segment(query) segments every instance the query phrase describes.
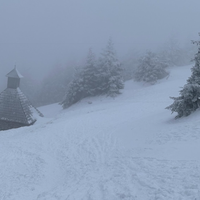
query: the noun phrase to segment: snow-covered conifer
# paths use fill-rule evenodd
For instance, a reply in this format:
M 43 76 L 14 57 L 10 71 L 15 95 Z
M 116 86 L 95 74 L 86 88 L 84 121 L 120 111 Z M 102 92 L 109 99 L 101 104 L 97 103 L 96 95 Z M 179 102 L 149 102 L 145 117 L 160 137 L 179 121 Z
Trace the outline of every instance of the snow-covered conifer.
M 64 100 L 61 104 L 62 104 L 63 108 L 67 108 L 73 104 L 77 102 L 83 98 L 85 97 L 85 91 L 83 85 L 83 79 L 81 75 L 83 73 L 79 72 L 79 73 L 77 72 L 74 77 L 73 79 L 70 83 L 68 88 L 67 93 Z
M 82 73 L 83 85 L 84 90 L 86 94 L 86 96 L 93 96 L 97 94 L 98 93 L 97 88 L 98 88 L 97 75 L 97 70 L 95 56 L 91 49 L 90 49 L 88 53 L 86 64 L 83 69 Z
M 177 112 L 179 114 L 175 117 L 178 118 L 179 118 L 183 116 L 188 116 L 198 108 L 199 108 L 200 104 L 200 98 L 199 100 L 200 94 L 200 85 L 198 84 L 188 84 L 190 83 L 186 84 L 180 92 L 180 96 L 178 97 L 170 97 L 175 101 L 171 105 L 166 108 L 169 109 L 173 112 Z
M 153 53 L 149 51 L 150 52 L 147 52 L 145 56 L 140 59 L 139 64 L 134 74 L 134 79 L 137 81 L 141 81 L 148 82 L 152 84 L 156 83 L 158 79 L 161 79 L 167 76 L 168 74 L 165 70 L 165 69 L 167 66 L 167 65 L 163 63 L 157 58 L 156 54 Z
M 101 58 L 99 59 L 98 74 L 98 79 L 99 85 L 98 90 L 99 88 L 99 94 L 105 94 L 109 96 L 115 96 L 120 93 L 120 89 L 123 89 L 124 85 L 122 75 L 122 69 L 121 64 L 118 60 L 115 53 L 112 40 L 110 38 L 105 49 L 102 54 Z
M 123 89 L 124 84 L 122 77 L 122 70 L 121 65 L 116 56 L 114 52 L 113 44 L 111 40 L 109 40 L 108 44 L 99 61 L 98 66 L 96 62 L 95 57 L 91 49 L 89 51 L 85 67 L 76 75 L 69 85 L 67 93 L 63 102 L 62 101 L 63 108 L 66 108 L 86 97 L 105 94 L 109 96 L 114 97 L 118 94 L 120 94 L 120 89 Z
M 97 85 L 96 70 L 96 63 L 94 54 L 91 49 L 90 49 L 88 54 L 86 64 L 83 68 L 83 69 L 76 71 L 76 72 L 73 79 L 69 85 L 67 92 L 67 93 L 64 100 L 61 104 L 63 105 L 63 108 L 66 108 L 77 102 L 86 97 L 96 95 L 97 91 L 96 92 Z
M 179 114 L 175 117 L 178 118 L 179 118 L 183 116 L 187 116 L 189 115 L 200 107 L 200 42 L 198 41 L 195 42 L 199 46 L 198 49 L 198 53 L 196 54 L 194 59 L 195 63 L 191 70 L 192 72 L 191 76 L 188 78 L 187 82 L 184 86 L 182 90 L 180 92 L 180 96 L 178 97 L 171 97 L 174 101 L 171 105 L 166 108 L 170 110 L 173 112 L 177 112 Z

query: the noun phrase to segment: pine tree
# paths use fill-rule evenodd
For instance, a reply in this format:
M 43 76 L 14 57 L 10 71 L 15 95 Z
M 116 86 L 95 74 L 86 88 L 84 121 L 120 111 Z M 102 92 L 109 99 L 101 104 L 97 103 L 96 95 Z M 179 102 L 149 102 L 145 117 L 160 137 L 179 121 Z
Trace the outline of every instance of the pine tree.
M 76 72 L 74 77 L 72 81 L 70 83 L 68 88 L 67 93 L 64 100 L 61 104 L 65 110 L 65 108 L 67 108 L 73 104 L 77 103 L 79 101 L 86 96 L 85 93 L 84 87 L 83 86 L 83 82 L 82 73 L 80 72 Z
M 94 96 L 98 93 L 97 89 L 98 85 L 97 78 L 97 70 L 95 56 L 91 49 L 90 49 L 88 53 L 86 64 L 84 68 L 83 69 L 82 75 L 83 81 L 83 87 L 86 94 L 86 96 Z
M 87 57 L 87 61 L 85 67 L 78 73 L 74 77 L 69 86 L 67 93 L 63 102 L 62 101 L 63 108 L 67 108 L 73 104 L 88 96 L 93 96 L 105 94 L 109 96 L 114 97 L 118 94 L 120 94 L 120 89 L 123 89 L 124 83 L 123 85 L 122 74 L 121 76 L 122 70 L 121 65 L 115 55 L 112 41 L 109 40 L 108 44 L 99 62 L 98 67 L 96 62 L 95 57 L 91 49 L 90 49 Z
M 158 79 L 161 79 L 168 75 L 168 74 L 165 70 L 165 68 L 168 66 L 166 65 L 160 61 L 159 60 L 156 56 L 157 55 L 153 53 L 149 51 L 150 52 L 147 52 L 145 56 L 140 59 L 139 64 L 134 74 L 134 79 L 137 81 L 142 81 L 147 82 L 152 84 L 156 83 Z
M 191 70 L 192 72 L 191 76 L 188 78 L 187 82 L 184 86 L 182 90 L 180 92 L 180 96 L 178 97 L 171 97 L 174 101 L 171 105 L 166 108 L 167 109 L 171 110 L 173 114 L 173 112 L 177 112 L 179 114 L 175 117 L 178 118 L 179 118 L 183 116 L 187 116 L 191 114 L 193 112 L 197 110 L 200 106 L 200 41 L 196 41 L 192 43 L 196 43 L 198 46 L 198 51 L 196 54 L 194 59 L 195 63 Z
M 86 65 L 80 70 L 79 71 L 77 70 L 75 74 L 73 79 L 69 85 L 67 92 L 67 93 L 64 100 L 61 104 L 63 105 L 63 108 L 68 108 L 68 107 L 84 98 L 89 96 L 93 96 L 96 95 L 97 91 L 96 86 L 97 88 L 96 71 L 96 65 L 95 56 L 91 49 L 90 48 L 87 58 Z
M 98 88 L 99 94 L 105 94 L 113 97 L 120 93 L 120 89 L 123 89 L 124 85 L 122 77 L 122 69 L 121 64 L 118 60 L 115 54 L 113 43 L 111 39 L 109 39 L 106 49 L 103 52 L 101 57 L 99 61 L 98 72 L 98 78 L 99 86 Z

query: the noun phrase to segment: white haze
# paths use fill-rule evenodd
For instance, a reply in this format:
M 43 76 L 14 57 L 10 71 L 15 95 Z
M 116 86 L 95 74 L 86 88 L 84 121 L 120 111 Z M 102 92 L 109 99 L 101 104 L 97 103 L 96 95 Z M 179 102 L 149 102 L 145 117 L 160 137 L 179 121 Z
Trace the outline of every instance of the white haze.
M 40 0 L 28 1 L 24 0 L 10 1 L 2 0 L 0 7 L 0 68 L 1 88 L 5 83 L 6 79 L 4 77 L 16 64 L 21 73 L 30 74 L 35 79 L 41 79 L 44 75 L 48 73 L 48 69 L 57 64 L 65 65 L 70 60 L 75 60 L 78 64 L 84 59 L 90 47 L 98 54 L 105 46 L 109 37 L 113 38 L 116 50 L 119 56 L 123 57 L 132 50 L 150 49 L 155 48 L 164 43 L 169 37 L 174 36 L 181 41 L 188 41 L 198 38 L 200 11 L 199 13 L 200 0 L 187 0 L 185 1 L 179 0 L 118 0 Z

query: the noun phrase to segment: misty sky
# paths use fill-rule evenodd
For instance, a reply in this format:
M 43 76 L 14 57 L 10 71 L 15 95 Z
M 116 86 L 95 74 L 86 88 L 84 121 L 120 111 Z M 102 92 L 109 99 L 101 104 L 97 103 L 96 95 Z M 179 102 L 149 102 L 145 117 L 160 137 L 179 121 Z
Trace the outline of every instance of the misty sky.
M 42 77 L 44 73 L 47 73 L 47 69 L 57 64 L 65 64 L 71 60 L 75 60 L 78 62 L 86 56 L 89 48 L 92 47 L 95 52 L 99 53 L 105 46 L 109 38 L 112 37 L 117 53 L 123 56 L 132 49 L 149 49 L 160 45 L 173 35 L 183 40 L 187 40 L 198 39 L 200 12 L 199 13 L 200 4 L 200 0 L 29 0 L 0 0 L 0 67 L 1 71 L 0 75 L 2 81 L 6 73 L 10 71 L 16 64 L 21 73 L 28 72 L 35 76 Z

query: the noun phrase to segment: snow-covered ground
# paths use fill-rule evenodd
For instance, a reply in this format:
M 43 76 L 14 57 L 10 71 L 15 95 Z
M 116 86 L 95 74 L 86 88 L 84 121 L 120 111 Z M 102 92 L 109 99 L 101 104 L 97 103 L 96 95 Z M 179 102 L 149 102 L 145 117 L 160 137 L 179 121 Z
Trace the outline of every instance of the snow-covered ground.
M 178 96 L 180 87 L 184 85 L 190 74 L 190 66 L 171 68 L 169 77 L 160 81 L 155 85 L 148 85 L 131 81 L 126 82 L 125 87 L 122 94 L 114 99 L 103 97 L 87 98 L 66 110 L 62 110 L 61 106 L 56 104 L 39 108 L 46 117 L 40 119 L 32 126 L 0 132 L 0 200 L 174 200 L 200 200 L 200 114 L 199 110 L 188 117 L 174 120 L 175 114 L 171 115 L 169 111 L 164 108 L 173 102 L 168 96 Z

